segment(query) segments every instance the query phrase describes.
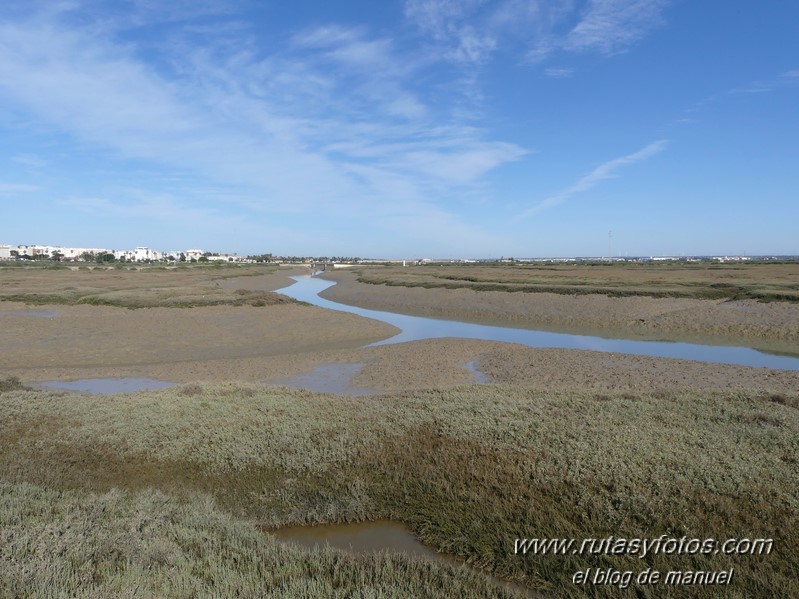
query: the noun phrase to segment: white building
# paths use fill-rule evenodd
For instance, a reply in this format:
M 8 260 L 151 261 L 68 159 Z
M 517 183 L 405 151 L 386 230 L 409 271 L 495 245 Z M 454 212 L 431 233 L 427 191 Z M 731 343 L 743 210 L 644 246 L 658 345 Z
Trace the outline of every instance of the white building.
M 141 247 L 136 247 L 133 252 L 133 256 L 132 259 L 136 261 L 157 260 L 161 260 L 163 253 L 143 246 Z
M 81 260 L 84 255 L 88 254 L 96 257 L 97 256 L 108 253 L 115 253 L 110 250 L 99 248 L 88 248 L 66 247 L 56 248 L 63 256 L 62 260 L 67 260 L 71 261 L 76 260 Z
M 246 261 L 246 257 L 239 256 L 236 254 L 219 254 L 217 255 L 208 256 L 207 258 L 209 262 L 218 262 L 237 263 L 241 263 Z
M 100 248 L 88 248 L 38 245 L 20 245 L 0 244 L 0 260 L 12 260 L 20 256 L 27 256 L 31 258 L 50 259 L 56 257 L 63 261 L 80 261 L 84 260 L 92 261 L 100 255 L 109 254 L 113 255 L 115 259 L 133 262 L 154 261 L 169 259 L 179 260 L 182 255 L 186 261 L 198 261 L 205 253 L 200 249 L 191 249 L 184 251 L 177 251 L 163 252 L 144 246 L 139 246 L 132 250 L 112 250 Z M 248 262 L 247 258 L 234 254 L 226 253 L 207 257 L 208 261 L 231 262 Z

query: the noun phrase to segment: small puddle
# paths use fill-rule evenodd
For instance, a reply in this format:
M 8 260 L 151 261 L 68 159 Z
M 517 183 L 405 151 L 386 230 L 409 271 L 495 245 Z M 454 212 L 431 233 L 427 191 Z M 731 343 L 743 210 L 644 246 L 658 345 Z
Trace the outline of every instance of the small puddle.
M 127 377 L 129 378 L 106 378 L 84 379 L 73 381 L 49 381 L 37 384 L 41 387 L 60 389 L 71 391 L 98 394 L 132 393 L 137 391 L 162 389 L 175 386 L 175 383 L 144 378 Z
M 6 317 L 23 316 L 41 318 L 55 318 L 58 314 L 54 311 L 48 310 L 0 310 L 0 317 Z
M 268 385 L 280 385 L 304 389 L 315 392 L 357 396 L 374 395 L 380 392 L 375 390 L 361 387 L 352 386 L 351 381 L 363 368 L 363 364 L 359 363 L 353 364 L 343 364 L 339 363 L 316 366 L 311 372 L 284 379 L 268 381 Z
M 478 369 L 478 365 L 477 360 L 471 360 L 463 365 L 465 369 L 472 373 L 475 381 L 479 384 L 486 384 L 490 382 L 490 377 Z
M 424 545 L 415 538 L 405 526 L 391 521 L 377 521 L 349 524 L 338 524 L 294 527 L 280 529 L 270 532 L 281 540 L 295 543 L 304 547 L 312 548 L 326 545 L 358 554 L 379 552 L 385 550 L 395 551 L 408 555 L 455 563 L 453 558 L 442 556 Z
M 358 554 L 377 553 L 383 551 L 390 551 L 421 558 L 456 567 L 468 567 L 461 559 L 451 555 L 438 553 L 421 543 L 405 525 L 391 521 L 375 521 L 349 524 L 334 524 L 285 528 L 268 531 L 282 541 L 293 543 L 306 548 L 314 548 L 328 546 Z M 520 585 L 498 579 L 475 570 L 479 574 L 487 578 L 494 583 L 510 591 L 529 597 L 534 596 L 533 592 Z

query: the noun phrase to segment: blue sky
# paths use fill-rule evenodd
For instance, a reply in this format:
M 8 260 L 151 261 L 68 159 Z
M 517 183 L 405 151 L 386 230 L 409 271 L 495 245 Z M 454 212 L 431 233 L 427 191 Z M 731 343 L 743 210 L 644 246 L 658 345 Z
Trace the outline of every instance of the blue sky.
M 164 250 L 198 247 L 207 251 L 375 257 L 509 257 L 605 255 L 612 230 L 614 255 L 731 254 L 799 254 L 799 3 L 787 2 L 656 0 L 415 0 L 398 1 L 134 0 L 3 0 L 0 17 L 0 242 L 123 248 L 145 245 Z

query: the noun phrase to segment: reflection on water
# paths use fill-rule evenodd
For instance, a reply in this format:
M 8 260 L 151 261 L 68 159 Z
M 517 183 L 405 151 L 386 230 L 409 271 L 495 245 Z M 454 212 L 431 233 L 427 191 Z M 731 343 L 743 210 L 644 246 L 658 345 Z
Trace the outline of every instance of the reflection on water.
M 363 364 L 330 364 L 318 366 L 311 372 L 284 379 L 270 381 L 266 384 L 275 385 L 282 385 L 294 388 L 300 388 L 315 392 L 358 396 L 378 394 L 378 391 L 361 387 L 352 386 L 351 381 L 363 368 Z
M 533 347 L 550 348 L 578 349 L 643 355 L 778 369 L 799 370 L 799 357 L 768 354 L 746 347 L 704 345 L 680 342 L 662 342 L 618 339 L 485 325 L 405 315 L 361 308 L 342 304 L 319 297 L 318 293 L 336 283 L 308 276 L 294 276 L 297 283 L 278 292 L 298 300 L 307 302 L 321 307 L 347 312 L 388 323 L 401 329 L 401 333 L 372 345 L 376 346 L 432 338 L 468 338 L 517 343 Z
M 278 539 L 305 547 L 312 548 L 327 546 L 359 554 L 391 551 L 456 566 L 464 566 L 464 562 L 455 556 L 438 553 L 423 544 L 402 524 L 391 521 L 376 521 L 348 524 L 334 524 L 285 528 L 271 531 Z M 533 596 L 530 591 L 519 585 L 488 577 L 493 583 L 526 596 Z
M 364 553 L 374 553 L 386 550 L 394 551 L 414 556 L 437 560 L 443 560 L 453 563 L 451 559 L 437 553 L 419 542 L 405 526 L 391 521 L 375 521 L 370 522 L 292 527 L 275 530 L 271 532 L 280 539 L 311 548 L 325 545 L 359 554 Z
M 44 318 L 53 318 L 57 316 L 57 312 L 50 310 L 0 310 L 0 317 L 7 317 L 22 316 Z
M 131 393 L 146 390 L 156 390 L 171 387 L 176 383 L 144 378 L 127 377 L 129 378 L 106 378 L 84 379 L 73 381 L 50 381 L 38 384 L 38 386 L 95 394 Z
M 490 377 L 478 369 L 477 360 L 472 360 L 464 364 L 464 368 L 473 374 L 475 381 L 480 384 L 486 384 L 490 382 Z

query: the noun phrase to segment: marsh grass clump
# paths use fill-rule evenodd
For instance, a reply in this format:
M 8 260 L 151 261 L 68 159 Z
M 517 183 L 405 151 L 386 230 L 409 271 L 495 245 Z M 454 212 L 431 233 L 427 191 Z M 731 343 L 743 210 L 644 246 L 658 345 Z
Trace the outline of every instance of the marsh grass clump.
M 233 383 L 201 386 L 201 394 L 182 394 L 187 387 L 108 398 L 83 395 L 57 397 L 51 391 L 15 390 L 0 395 L 0 479 L 16 494 L 27 485 L 65 498 L 119 494 L 127 498 L 160 497 L 134 510 L 140 520 L 161 513 L 162 505 L 198 506 L 212 497 L 213 513 L 229 519 L 230 541 L 221 541 L 201 525 L 171 515 L 151 530 L 169 531 L 178 520 L 187 534 L 206 539 L 204 560 L 220 560 L 233 545 L 260 554 L 247 521 L 271 528 L 314 522 L 344 522 L 388 518 L 406 522 L 420 539 L 436 549 L 460 555 L 472 565 L 556 597 L 582 596 L 585 590 L 570 583 L 573 572 L 587 568 L 736 571 L 729 596 L 798 596 L 799 541 L 793 533 L 799 526 L 799 411 L 761 394 L 747 392 L 634 394 L 543 392 L 510 385 L 476 386 L 365 398 L 343 397 Z M 663 534 L 679 538 L 772 538 L 775 549 L 771 555 L 702 556 L 520 555 L 513 552 L 516 538 L 655 538 Z M 405 589 L 432 589 L 409 596 L 456 597 L 452 580 L 430 565 L 428 575 L 402 561 L 362 560 L 339 555 L 321 569 L 285 557 L 280 590 L 320 588 L 325 597 L 341 575 L 347 590 L 395 580 L 387 569 L 402 568 Z M 593 597 L 716 597 L 717 587 L 636 587 L 591 587 Z M 196 558 L 182 545 L 173 551 L 174 533 L 161 538 L 152 564 L 181 571 Z M 11 522 L 59 521 L 58 511 L 42 516 L 34 498 L 18 500 Z M 15 545 L 19 563 L 62 558 L 45 543 Z M 129 531 L 133 547 L 149 529 L 108 508 L 108 528 Z M 205 583 L 213 590 L 218 580 L 238 580 L 240 565 L 222 561 Z M 101 539 L 87 536 L 88 568 L 111 550 Z M 105 591 L 133 588 L 104 574 L 91 583 Z M 177 596 L 179 591 L 162 589 L 154 593 Z M 470 596 L 496 596 L 483 589 Z
M 163 307 L 176 308 L 188 308 L 226 305 L 233 306 L 249 306 L 260 307 L 294 302 L 289 298 L 272 292 L 248 291 L 244 294 L 238 294 L 216 289 L 208 290 L 202 294 L 196 290 L 190 289 L 165 290 L 153 289 L 140 289 L 133 292 L 122 291 L 112 292 L 107 292 L 97 295 L 84 295 L 68 302 L 46 301 L 44 297 L 38 297 L 35 301 L 42 303 L 62 303 L 98 305 L 133 309 Z M 25 301 L 23 298 L 16 301 Z
M 785 394 L 772 394 L 767 398 L 771 401 L 778 404 L 794 408 L 799 410 L 799 396 L 790 397 Z
M 20 390 L 25 388 L 18 377 L 14 376 L 4 378 L 0 379 L 0 393 L 8 391 Z
M 200 384 L 194 383 L 190 383 L 185 385 L 184 385 L 178 389 L 177 393 L 182 396 L 189 397 L 194 397 L 203 394 L 203 388 Z

